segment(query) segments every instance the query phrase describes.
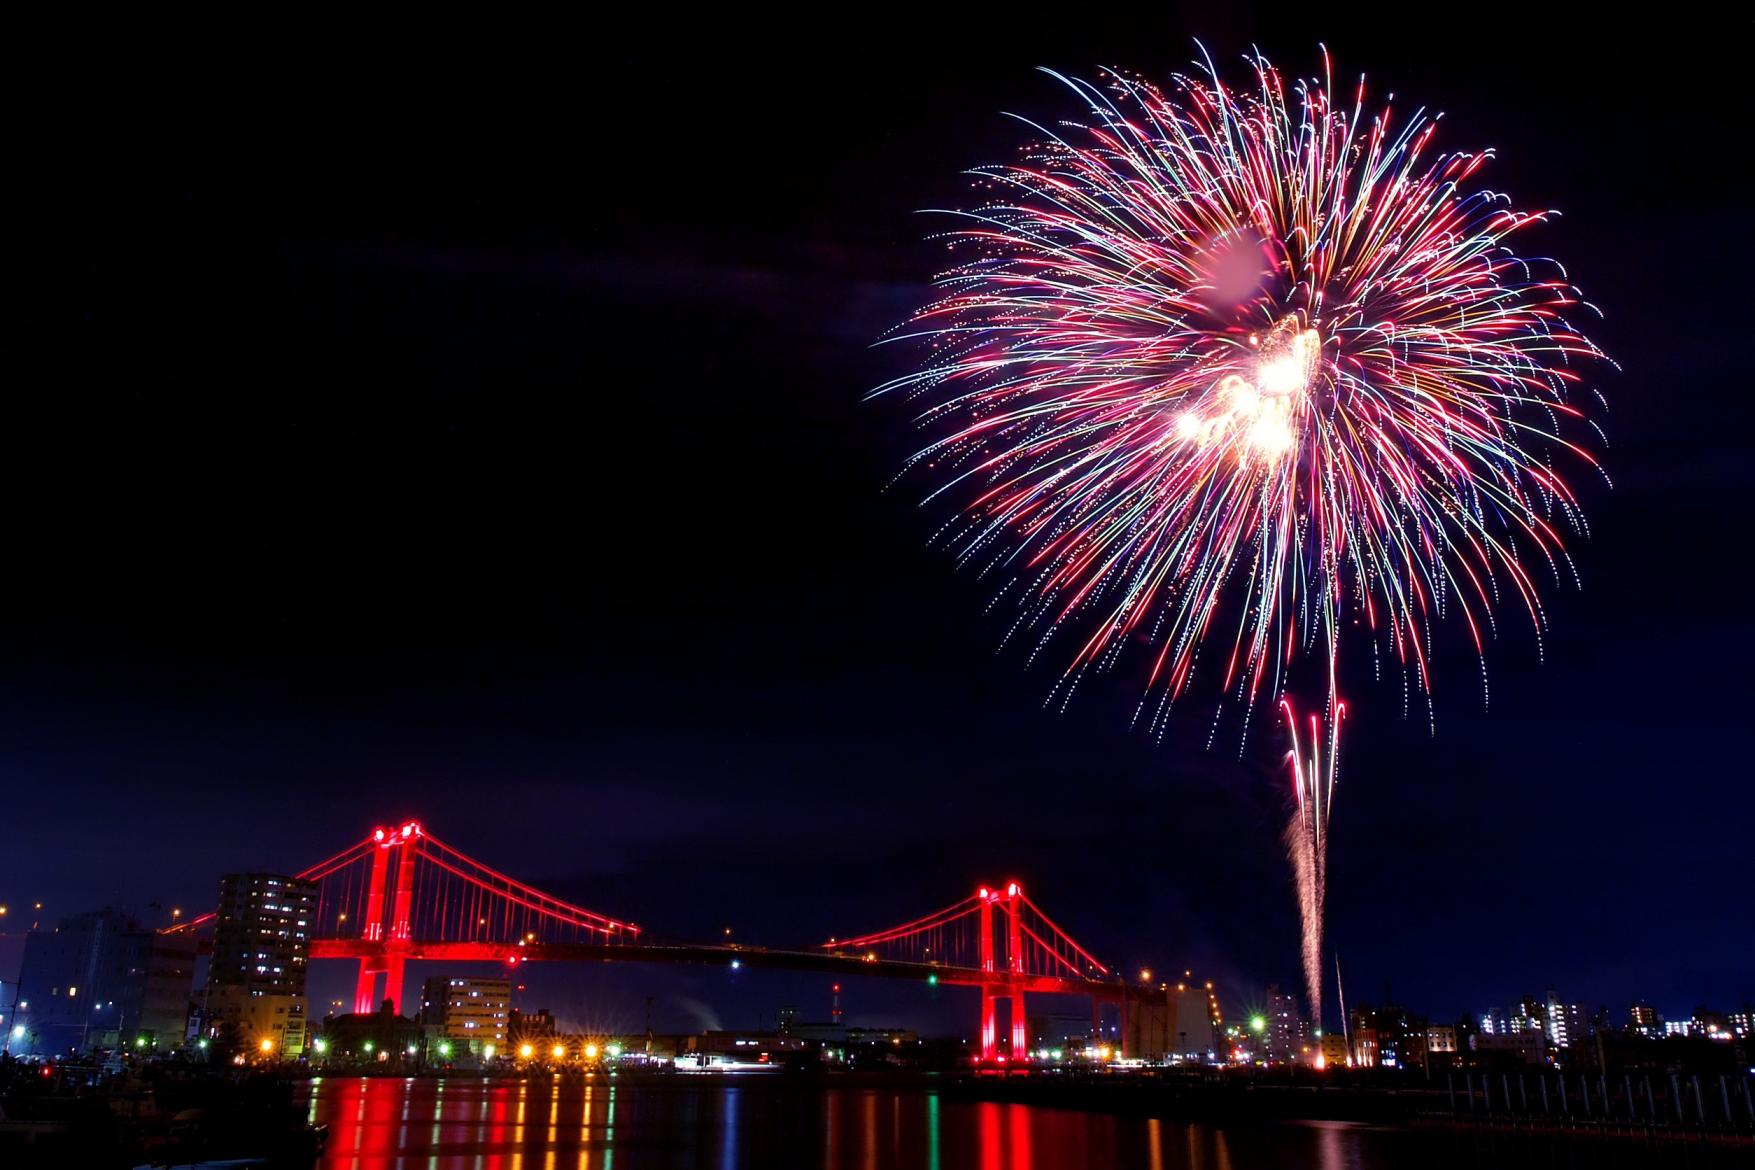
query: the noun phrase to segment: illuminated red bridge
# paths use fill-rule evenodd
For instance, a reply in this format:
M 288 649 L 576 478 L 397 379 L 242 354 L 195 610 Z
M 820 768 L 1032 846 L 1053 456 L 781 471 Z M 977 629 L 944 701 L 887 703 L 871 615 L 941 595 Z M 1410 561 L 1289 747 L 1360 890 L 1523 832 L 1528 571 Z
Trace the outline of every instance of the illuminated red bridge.
M 545 894 L 446 845 L 414 821 L 382 829 L 295 876 L 317 884 L 316 922 L 310 954 L 313 960 L 353 960 L 359 964 L 354 1011 L 372 1012 L 385 1000 L 403 1003 L 405 964 L 410 961 L 495 961 L 513 965 L 536 961 L 595 961 L 728 964 L 908 979 L 979 988 L 981 995 L 981 1055 L 988 1062 L 999 1058 L 998 1002 L 1009 1001 L 1011 1051 L 1027 1050 L 1025 994 L 1074 994 L 1125 1007 L 1136 994 L 1044 914 L 1015 882 L 986 888 L 942 910 L 892 928 L 796 949 L 649 941 L 635 925 Z M 173 930 L 200 929 L 215 918 L 211 913 Z

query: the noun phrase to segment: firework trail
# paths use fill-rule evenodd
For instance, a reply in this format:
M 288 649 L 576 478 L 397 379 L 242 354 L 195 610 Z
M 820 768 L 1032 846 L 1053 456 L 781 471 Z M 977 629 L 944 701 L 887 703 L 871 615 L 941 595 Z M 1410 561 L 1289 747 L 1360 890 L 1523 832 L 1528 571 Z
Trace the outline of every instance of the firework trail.
M 923 367 L 874 391 L 911 396 L 931 440 L 909 461 L 961 508 L 938 536 L 1020 610 L 1007 636 L 1031 638 L 1031 659 L 1064 636 L 1066 671 L 1050 698 L 1063 704 L 1088 671 L 1111 669 L 1135 647 L 1146 679 L 1135 720 L 1162 736 L 1171 704 L 1198 682 L 1243 713 L 1280 708 L 1292 736 L 1293 818 L 1288 834 L 1304 919 L 1308 996 L 1319 1023 L 1322 898 L 1342 707 L 1334 680 L 1345 629 L 1430 706 L 1432 633 L 1443 619 L 1465 627 L 1483 664 L 1499 608 L 1517 605 L 1540 635 L 1546 624 L 1538 584 L 1572 576 L 1561 531 L 1584 528 L 1576 497 L 1553 463 L 1597 464 L 1584 443 L 1595 425 L 1574 402 L 1583 366 L 1602 355 L 1566 318 L 1582 301 L 1555 262 L 1520 258 L 1506 242 L 1549 214 L 1515 210 L 1504 195 L 1471 187 L 1489 153 L 1435 153 L 1436 117 L 1367 109 L 1364 85 L 1339 98 L 1326 77 L 1291 82 L 1258 55 L 1245 90 L 1228 89 L 1210 64 L 1163 89 L 1110 71 L 1099 86 L 1055 74 L 1084 106 L 1084 118 L 1041 127 L 1020 162 L 971 171 L 983 198 L 942 237 L 957 259 L 937 283 L 941 295 L 894 335 L 926 346 Z M 1301 739 L 1291 696 L 1319 715 Z
M 1296 806 L 1284 834 L 1299 902 L 1302 930 L 1302 957 L 1307 993 L 1317 1027 L 1321 1027 L 1322 945 L 1327 858 L 1327 823 L 1333 795 L 1340 725 L 1345 713 L 1345 703 L 1338 703 L 1329 716 L 1325 754 L 1320 722 L 1314 714 L 1309 718 L 1308 740 L 1301 744 L 1295 711 L 1289 698 L 1283 698 L 1280 705 L 1293 744 L 1288 754 Z M 1307 757 L 1302 750 L 1305 745 L 1310 750 Z

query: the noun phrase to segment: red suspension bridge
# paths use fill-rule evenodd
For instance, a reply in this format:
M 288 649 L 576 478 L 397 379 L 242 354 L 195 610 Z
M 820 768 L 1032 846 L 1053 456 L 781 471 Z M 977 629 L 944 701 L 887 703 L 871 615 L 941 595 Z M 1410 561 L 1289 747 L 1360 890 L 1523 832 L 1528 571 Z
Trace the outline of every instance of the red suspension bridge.
M 1129 999 L 1145 992 L 1130 988 L 1043 913 L 1016 882 L 985 888 L 939 911 L 888 929 L 795 949 L 650 940 L 639 927 L 548 895 L 447 846 L 414 820 L 382 829 L 295 876 L 317 886 L 310 956 L 314 960 L 352 960 L 358 963 L 354 1011 L 372 1012 L 385 1000 L 401 1005 L 405 965 L 411 961 L 495 962 L 574 961 L 718 963 L 921 980 L 980 989 L 982 1060 L 999 1060 L 998 1003 L 1009 1003 L 1010 1049 L 1019 1054 L 1027 1049 L 1025 994 L 1089 995 L 1095 1015 L 1103 1003 L 1115 1003 L 1125 1015 Z M 202 930 L 217 917 L 209 913 L 171 930 Z

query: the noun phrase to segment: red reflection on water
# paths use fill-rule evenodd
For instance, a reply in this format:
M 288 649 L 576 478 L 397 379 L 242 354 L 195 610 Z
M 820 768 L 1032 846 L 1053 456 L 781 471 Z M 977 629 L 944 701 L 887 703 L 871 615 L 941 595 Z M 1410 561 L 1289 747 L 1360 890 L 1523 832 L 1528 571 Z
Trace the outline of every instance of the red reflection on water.
M 983 1102 L 977 1106 L 977 1117 L 982 1170 L 1002 1170 L 1001 1125 L 1001 1106 L 991 1102 Z
M 1031 1170 L 1033 1164 L 1031 1116 L 1025 1108 L 1017 1105 L 1006 1106 L 1010 1121 L 1008 1151 L 1010 1156 L 1008 1170 Z
M 1324 1134 L 1313 1127 L 1248 1133 L 1235 1143 L 1221 1130 L 1066 1109 L 942 1096 L 914 1088 L 847 1088 L 784 1082 L 663 1081 L 521 1082 L 462 1077 L 443 1080 L 328 1078 L 311 1086 L 309 1117 L 331 1133 L 322 1170 L 666 1170 L 683 1165 L 735 1170 L 801 1167 L 840 1170 L 1224 1170 L 1290 1165 L 1335 1170 L 1336 1164 L 1382 1170 L 1399 1162 L 1354 1158 L 1358 1138 L 1345 1126 Z

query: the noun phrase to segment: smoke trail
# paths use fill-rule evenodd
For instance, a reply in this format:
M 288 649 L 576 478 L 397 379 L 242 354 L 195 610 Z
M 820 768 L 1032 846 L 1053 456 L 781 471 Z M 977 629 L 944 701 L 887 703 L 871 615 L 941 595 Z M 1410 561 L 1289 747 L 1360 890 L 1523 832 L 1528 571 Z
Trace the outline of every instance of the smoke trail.
M 1285 831 L 1284 838 L 1298 896 L 1302 929 L 1301 947 L 1308 1005 L 1313 1025 L 1320 1030 L 1322 1019 L 1322 962 L 1326 869 L 1327 827 L 1333 796 L 1340 724 L 1346 709 L 1344 703 L 1330 700 L 1326 750 L 1319 716 L 1309 716 L 1308 758 L 1300 741 L 1296 714 L 1289 699 L 1282 699 L 1280 706 L 1292 741 L 1288 755 L 1296 804 Z
M 1320 1027 L 1322 1016 L 1322 941 L 1325 882 L 1325 843 L 1304 806 L 1294 810 L 1284 835 L 1296 887 L 1302 926 L 1302 958 L 1308 1007 L 1315 1026 Z

